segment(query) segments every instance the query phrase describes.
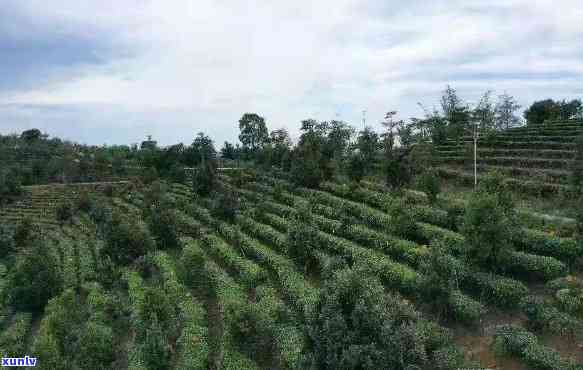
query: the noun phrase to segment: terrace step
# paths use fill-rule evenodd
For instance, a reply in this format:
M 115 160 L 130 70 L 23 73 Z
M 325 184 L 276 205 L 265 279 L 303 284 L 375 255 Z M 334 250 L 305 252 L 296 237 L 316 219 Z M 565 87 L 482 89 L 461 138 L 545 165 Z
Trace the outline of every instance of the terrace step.
M 556 159 L 533 158 L 519 157 L 494 157 L 480 158 L 478 157 L 477 162 L 482 165 L 506 167 L 516 167 L 538 169 L 570 169 L 574 163 L 574 160 Z M 471 158 L 459 156 L 453 156 L 449 157 L 442 157 L 437 159 L 438 163 L 447 163 L 458 164 L 460 165 L 473 163 Z
M 575 152 L 570 150 L 552 149 L 544 149 L 540 150 L 530 149 L 506 149 L 488 148 L 478 147 L 478 153 L 480 157 L 493 157 L 491 158 L 500 157 L 536 158 L 541 159 L 573 159 L 575 155 Z M 437 150 L 436 153 L 441 157 L 447 157 L 466 156 L 466 151 L 464 147 L 463 149 L 449 150 Z
M 536 195 L 548 196 L 555 195 L 561 192 L 565 192 L 569 190 L 568 186 L 556 183 L 551 183 L 529 180 L 523 180 L 516 178 L 507 178 L 506 181 L 515 191 Z M 453 179 L 467 185 L 473 184 L 474 180 L 473 172 L 469 171 L 443 167 L 439 167 L 438 172 L 441 177 L 448 179 Z M 484 174 L 478 174 L 478 179 Z
M 483 173 L 491 171 L 498 171 L 504 176 L 513 178 L 536 181 L 545 183 L 562 184 L 568 184 L 571 172 L 566 170 L 544 169 L 539 169 L 504 166 L 497 166 L 478 164 L 478 172 Z M 445 168 L 453 171 L 472 172 L 473 177 L 473 167 L 469 165 L 465 167 L 461 166 L 455 166 L 443 165 L 438 167 L 438 169 Z

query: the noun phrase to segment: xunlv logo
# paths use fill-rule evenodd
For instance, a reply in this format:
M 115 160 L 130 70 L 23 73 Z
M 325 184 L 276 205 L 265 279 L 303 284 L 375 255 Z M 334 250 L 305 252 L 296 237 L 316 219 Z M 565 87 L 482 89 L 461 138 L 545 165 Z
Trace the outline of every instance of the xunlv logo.
M 19 367 L 35 367 L 37 362 L 37 358 L 33 357 L 26 356 L 22 358 L 2 358 L 2 367 L 14 366 Z

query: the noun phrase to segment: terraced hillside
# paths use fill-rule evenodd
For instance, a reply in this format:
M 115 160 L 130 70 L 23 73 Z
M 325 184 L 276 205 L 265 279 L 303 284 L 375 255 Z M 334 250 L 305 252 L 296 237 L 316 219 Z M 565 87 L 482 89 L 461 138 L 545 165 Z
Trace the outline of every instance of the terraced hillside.
M 511 183 L 517 190 L 524 191 L 534 194 L 553 194 L 567 190 L 570 172 L 574 165 L 577 141 L 579 137 L 583 136 L 583 121 L 568 121 L 566 122 L 551 122 L 547 124 L 538 126 L 527 126 L 509 129 L 485 138 L 480 139 L 478 147 L 478 176 L 486 171 L 497 170 L 506 175 Z M 437 147 L 437 160 L 439 172 L 444 178 L 454 179 L 467 184 L 473 184 L 473 147 L 471 138 L 465 138 L 465 143 L 451 141 L 444 145 Z
M 85 192 L 89 193 L 102 192 L 108 187 L 119 190 L 124 190 L 131 184 L 127 181 L 122 181 L 118 182 L 81 183 L 67 184 L 38 185 L 23 187 L 24 193 L 18 201 L 0 208 L 0 223 L 7 225 L 14 225 L 25 218 L 29 218 L 34 222 L 51 229 L 57 225 L 56 216 L 56 208 L 65 201 L 75 201 L 81 193 Z
M 42 368 L 50 368 L 65 360 L 74 368 L 159 369 L 308 369 L 305 355 L 314 350 L 314 318 L 329 293 L 327 286 L 340 275 L 327 275 L 329 267 L 339 263 L 352 268 L 362 267 L 383 285 L 381 295 L 395 297 L 392 308 L 416 340 L 409 344 L 424 354 L 415 360 L 418 369 L 493 368 L 505 370 L 548 369 L 581 370 L 583 362 L 583 301 L 580 296 L 582 247 L 574 238 L 554 236 L 536 223 L 525 223 L 515 235 L 501 273 L 472 264 L 462 257 L 468 245 L 458 226 L 466 205 L 443 198 L 431 205 L 424 194 L 409 191 L 405 205 L 414 225 L 404 230 L 398 227 L 400 214 L 393 211 L 404 195 L 389 192 L 381 185 L 364 181 L 357 187 L 325 181 L 318 190 L 298 187 L 278 174 L 250 174 L 228 171 L 219 176 L 214 197 L 195 196 L 190 186 L 175 183 L 117 192 L 113 197 L 101 197 L 89 211 L 79 211 L 70 222 L 57 225 L 45 211 L 43 227 L 51 229 L 44 244 L 53 255 L 63 287 L 40 314 L 2 303 L 1 310 L 0 352 L 12 355 L 27 353 L 38 356 Z M 61 187 L 29 189 L 35 196 L 29 204 L 49 210 L 59 201 L 77 196 L 85 184 L 73 189 Z M 456 281 L 438 303 L 433 292 L 425 289 L 427 282 L 441 276 L 434 269 L 456 271 Z M 230 218 L 217 212 L 217 198 L 234 193 L 242 205 Z M 176 246 L 161 244 L 159 227 L 172 223 L 176 226 Z M 0 291 L 8 291 L 7 281 L 14 268 L 7 259 L 0 261 Z M 164 202 L 169 214 L 153 222 L 152 211 Z M 126 263 L 117 259 L 121 252 L 136 256 Z M 106 207 L 112 215 L 109 219 L 96 209 Z M 305 232 L 309 243 L 295 239 Z M 19 217 L 11 217 L 3 222 L 13 224 Z M 102 185 L 91 185 L 96 196 Z M 445 250 L 443 256 L 433 253 L 437 248 Z

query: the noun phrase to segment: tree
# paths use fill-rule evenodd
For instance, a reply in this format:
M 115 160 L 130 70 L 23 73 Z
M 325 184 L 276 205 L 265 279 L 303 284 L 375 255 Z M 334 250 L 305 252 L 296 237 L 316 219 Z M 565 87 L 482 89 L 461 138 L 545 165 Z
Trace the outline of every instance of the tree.
M 22 309 L 37 312 L 41 311 L 49 300 L 61 291 L 63 284 L 62 276 L 58 268 L 59 264 L 57 260 L 51 251 L 41 239 L 36 238 L 28 243 L 27 247 L 19 250 L 14 267 L 11 271 L 8 278 L 9 296 L 9 302 Z
M 447 133 L 449 137 L 458 138 L 462 136 L 465 128 L 469 122 L 470 112 L 468 108 L 459 97 L 455 89 L 448 85 L 443 92 L 441 99 L 441 104 L 444 117 L 447 123 Z
M 433 170 L 429 169 L 424 171 L 419 177 L 418 182 L 418 188 L 426 193 L 429 200 L 432 205 L 437 201 L 437 197 L 441 190 L 440 178 L 437 172 Z
M 217 154 L 212 139 L 208 136 L 201 132 L 199 132 L 193 141 L 192 145 L 186 150 L 186 156 L 187 164 L 191 165 L 196 167 L 200 165 L 204 162 L 215 162 Z
M 467 256 L 469 260 L 482 266 L 497 269 L 501 266 L 511 247 L 511 240 L 513 233 L 512 223 L 499 199 L 496 194 L 482 191 L 474 193 L 467 207 L 464 219 L 463 232 L 469 245 Z
M 384 134 L 385 138 L 385 152 L 393 150 L 394 142 L 394 138 L 395 132 L 399 126 L 404 122 L 400 120 L 394 120 L 394 117 L 397 113 L 397 111 L 390 111 L 385 114 L 384 120 L 380 123 L 385 127 L 386 131 Z
M 403 302 L 401 298 L 385 291 L 380 281 L 362 266 L 335 271 L 331 277 L 326 279 L 313 315 L 309 318 L 308 333 L 308 347 L 304 368 L 323 369 L 394 369 L 398 370 L 423 368 L 428 364 L 430 347 L 428 337 L 423 335 L 427 327 L 425 323 L 409 304 Z
M 354 153 L 348 158 L 347 173 L 349 179 L 353 182 L 359 183 L 365 175 L 366 163 L 363 158 L 363 156 L 359 153 Z
M 268 132 L 264 118 L 254 113 L 245 113 L 239 121 L 240 134 L 239 139 L 243 146 L 243 150 L 253 153 L 262 148 L 269 140 Z
M 380 148 L 379 140 L 379 136 L 373 129 L 369 127 L 365 127 L 365 129 L 359 133 L 357 140 L 356 146 L 365 164 L 366 164 L 365 171 L 367 174 L 372 168 L 373 164 L 376 160 L 377 154 Z
M 349 144 L 351 138 L 354 133 L 354 128 L 348 125 L 348 123 L 341 121 L 333 120 L 327 123 L 327 135 L 326 146 L 330 156 L 338 161 L 342 159 L 346 152 L 348 148 Z
M 178 222 L 177 217 L 175 212 L 166 202 L 158 203 L 158 204 L 151 209 L 149 218 L 148 219 L 149 228 L 160 249 L 171 249 L 179 247 Z
M 292 157 L 291 171 L 292 177 L 297 184 L 308 187 L 317 188 L 325 176 L 324 169 L 327 165 L 326 160 L 322 153 L 322 149 L 325 142 L 325 125 L 314 120 L 303 120 L 301 130 L 303 132 L 297 145 L 293 152 Z
M 21 137 L 25 142 L 30 143 L 40 140 L 42 138 L 42 134 L 40 130 L 38 129 L 31 129 L 22 132 Z
M 499 95 L 497 103 L 495 109 L 495 114 L 496 128 L 501 129 L 507 129 L 516 126 L 520 121 L 519 117 L 515 116 L 515 112 L 522 107 L 515 101 L 514 97 L 506 93 Z
M 120 265 L 128 265 L 140 256 L 144 256 L 148 252 L 154 250 L 155 244 L 146 226 L 133 218 L 127 218 L 115 211 L 106 226 L 105 238 L 106 242 L 101 252 L 110 258 L 113 263 Z
M 288 160 L 291 152 L 292 142 L 290 136 L 286 129 L 282 128 L 281 129 L 273 130 L 270 134 L 270 142 L 272 146 L 273 153 L 272 154 L 272 163 L 275 165 L 284 168 L 286 157 Z
M 193 178 L 193 191 L 200 196 L 206 196 L 210 194 L 214 187 L 216 180 L 217 163 L 216 158 L 216 153 L 213 142 L 210 138 L 202 133 L 199 133 L 195 139 L 192 146 L 192 151 L 194 154 L 194 164 L 198 167 L 194 169 Z
M 237 156 L 236 150 L 234 145 L 226 141 L 225 140 L 223 148 L 221 150 L 221 157 L 225 159 L 236 160 Z
M 213 161 L 205 161 L 194 170 L 193 176 L 193 180 L 192 184 L 194 193 L 200 196 L 208 196 L 214 189 L 216 182 L 216 174 L 217 170 L 216 165 Z
M 491 97 L 492 91 L 488 90 L 483 95 L 478 103 L 471 113 L 472 117 L 470 118 L 478 123 L 478 127 L 481 132 L 486 132 L 495 129 L 495 110 L 493 105 L 491 101 Z
M 556 102 L 551 99 L 544 99 L 546 100 L 535 101 L 524 113 L 524 117 L 527 121 L 528 124 L 541 124 L 548 120 L 552 120 L 557 118 L 560 113 L 560 109 Z

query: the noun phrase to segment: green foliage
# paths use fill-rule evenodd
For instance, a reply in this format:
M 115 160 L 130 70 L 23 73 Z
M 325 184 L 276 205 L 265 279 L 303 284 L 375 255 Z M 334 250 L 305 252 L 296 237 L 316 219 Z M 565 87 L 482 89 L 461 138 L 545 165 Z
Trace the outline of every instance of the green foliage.
M 137 258 L 144 255 L 149 251 L 153 250 L 155 246 L 154 241 L 145 225 L 138 220 L 131 218 L 127 218 L 115 211 L 106 226 L 105 239 L 106 242 L 101 253 L 110 258 L 113 263 L 120 265 L 128 265 Z
M 259 149 L 261 149 L 269 140 L 268 130 L 267 129 L 264 118 L 255 113 L 245 113 L 239 121 L 240 134 L 238 139 L 241 141 L 244 150 L 254 153 Z
M 4 258 L 11 254 L 15 252 L 16 248 L 15 249 L 14 232 L 4 224 L 0 224 L 0 258 Z
M 417 232 L 417 225 L 412 211 L 408 205 L 399 199 L 398 201 L 394 201 L 389 212 L 391 225 L 391 233 L 405 239 L 415 239 Z
M 437 197 L 441 190 L 441 186 L 440 179 L 438 175 L 435 171 L 428 170 L 423 172 L 418 179 L 418 188 L 426 193 L 431 204 L 435 204 Z
M 513 232 L 510 221 L 496 194 L 491 194 L 482 192 L 478 192 L 473 195 L 467 207 L 464 218 L 463 231 L 468 244 L 467 257 L 472 261 L 486 267 L 491 267 L 498 268 L 506 257 L 511 244 L 510 242 Z
M 154 182 L 155 181 L 159 180 L 159 175 L 158 170 L 154 167 L 147 167 L 142 169 L 141 176 L 140 175 L 141 181 L 145 184 L 150 184 Z
M 538 343 L 536 336 L 524 329 L 516 326 L 504 325 L 498 329 L 494 337 L 496 349 L 502 354 L 508 354 L 517 356 L 523 359 L 529 367 L 533 369 L 550 370 L 554 370 L 575 369 L 574 364 L 568 360 L 562 359 L 559 353 L 551 348 L 545 346 Z
M 287 235 L 287 244 L 289 249 L 289 253 L 299 266 L 303 266 L 307 269 L 309 263 L 314 262 L 314 257 L 313 253 L 318 245 L 317 238 L 317 229 L 315 229 L 312 219 L 312 214 L 308 204 L 304 204 L 299 207 L 296 215 L 291 221 Z
M 533 296 L 526 296 L 521 302 L 521 307 L 524 313 L 527 315 L 529 328 L 535 331 L 546 332 L 550 332 L 554 334 L 565 336 L 569 336 L 573 338 L 578 335 L 583 335 L 583 324 L 575 318 L 561 311 L 539 297 Z
M 13 268 L 10 272 L 8 278 L 10 290 L 8 297 L 9 302 L 17 307 L 27 310 L 36 311 L 41 311 L 50 298 L 58 294 L 63 287 L 63 283 L 57 260 L 50 250 L 41 239 L 34 239 L 28 242 L 24 248 L 20 248 Z M 16 244 L 20 246 L 22 242 L 18 241 Z
M 61 223 L 64 223 L 72 220 L 74 213 L 74 207 L 72 203 L 67 201 L 66 201 L 64 202 L 63 202 L 57 207 L 56 212 L 56 216 L 57 220 Z
M 0 205 L 14 198 L 19 196 L 23 193 L 21 177 L 16 168 L 11 168 L 7 169 L 0 169 Z
M 192 184 L 194 193 L 200 196 L 208 196 L 214 189 L 216 182 L 216 176 L 217 178 L 216 169 L 216 165 L 214 161 L 203 161 L 199 167 L 194 170 L 193 179 Z
M 359 154 L 353 154 L 348 158 L 347 170 L 346 168 L 348 178 L 353 182 L 357 183 L 361 181 L 366 174 L 366 163 L 363 156 Z
M 33 351 L 39 358 L 39 363 L 58 369 L 94 369 L 111 366 L 115 356 L 113 331 L 106 312 L 110 311 L 115 312 L 115 306 L 112 297 L 104 293 L 98 284 L 84 286 L 81 296 L 72 290 L 67 290 L 50 301 L 46 309 L 38 334 L 33 343 Z
M 579 135 L 581 136 L 575 140 L 575 155 L 571 170 L 570 181 L 576 195 L 576 196 L 583 197 L 583 135 Z
M 411 180 L 411 168 L 405 155 L 399 155 L 395 153 L 391 153 L 384 161 L 384 165 L 385 179 L 386 185 L 390 188 L 394 190 L 398 190 L 407 185 Z
M 423 366 L 429 361 L 427 337 L 423 334 L 424 328 L 423 323 L 418 314 L 407 304 L 401 301 L 399 297 L 385 293 L 382 285 L 378 280 L 367 275 L 366 270 L 353 269 L 338 270 L 325 284 L 320 295 L 320 299 L 315 312 L 309 322 L 308 330 L 310 347 L 306 357 L 306 365 L 312 368 L 373 369 L 383 368 L 400 369 L 409 369 Z
M 311 135 L 304 134 L 305 136 L 304 140 L 294 149 L 292 163 L 290 172 L 295 182 L 300 185 L 311 188 L 317 188 L 324 177 L 324 172 L 322 168 L 322 163 L 321 143 L 320 139 Z
M 234 222 L 236 216 L 239 212 L 241 208 L 241 202 L 237 194 L 231 189 L 227 187 L 224 187 L 218 191 L 213 198 L 213 203 L 212 212 L 213 216 L 229 222 Z
M 470 322 L 475 321 L 484 312 L 484 308 L 477 302 L 471 300 L 459 292 L 460 285 L 467 273 L 465 266 L 446 252 L 443 248 L 438 245 L 434 245 L 429 249 L 429 253 L 421 259 L 420 263 L 419 270 L 423 275 L 421 284 L 422 296 L 430 300 L 431 305 L 436 309 L 439 315 L 448 318 L 454 318 L 461 321 Z
M 542 124 L 547 121 L 558 120 L 568 120 L 581 115 L 582 109 L 582 104 L 580 100 L 576 99 L 569 102 L 564 101 L 555 101 L 552 99 L 546 99 L 544 100 L 536 101 L 524 112 L 524 116 L 528 124 Z
M 31 330 L 32 315 L 29 313 L 20 312 L 15 314 L 13 321 L 0 335 L 0 355 L 3 357 L 20 357 L 26 350 L 26 334 Z
M 176 212 L 167 205 L 163 203 L 157 205 L 150 211 L 150 215 L 148 219 L 148 225 L 153 237 L 156 241 L 157 244 L 160 249 L 172 249 L 177 248 L 179 244 L 178 239 L 178 222 Z

